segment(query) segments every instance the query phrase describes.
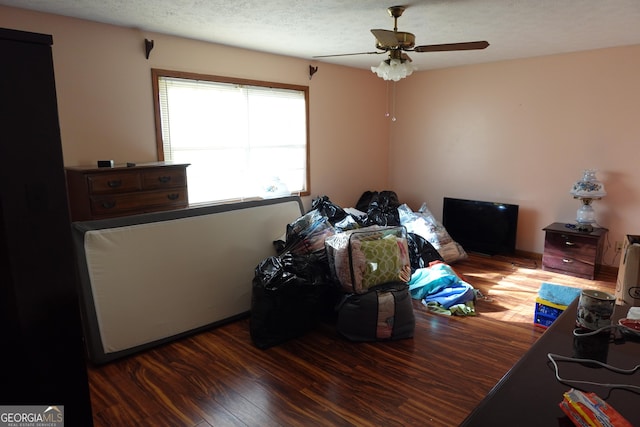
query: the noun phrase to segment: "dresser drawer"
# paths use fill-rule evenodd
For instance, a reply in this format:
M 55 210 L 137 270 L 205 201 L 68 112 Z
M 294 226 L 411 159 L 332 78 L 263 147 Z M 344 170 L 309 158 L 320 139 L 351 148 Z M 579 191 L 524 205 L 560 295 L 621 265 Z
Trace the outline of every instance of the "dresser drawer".
M 88 190 L 90 194 L 109 193 L 120 193 L 124 192 L 137 191 L 142 189 L 142 178 L 140 172 L 122 172 L 120 173 L 98 174 L 92 174 L 86 175 Z
M 547 253 L 580 260 L 593 262 L 596 256 L 598 240 L 586 237 L 572 235 L 564 233 L 549 233 L 545 241 L 545 253 Z
M 542 260 L 544 269 L 552 271 L 562 272 L 579 277 L 589 278 L 593 278 L 595 266 L 594 261 L 582 260 L 560 255 L 549 255 L 545 252 Z
M 91 196 L 90 199 L 92 216 L 97 217 L 104 217 L 117 216 L 135 213 L 141 213 L 149 211 L 164 210 L 179 208 L 187 206 L 187 192 L 186 188 L 172 189 L 115 195 Z
M 147 170 L 143 172 L 142 181 L 142 185 L 144 189 L 154 189 L 178 187 L 182 187 L 186 186 L 186 173 L 185 169 L 173 168 L 165 168 L 161 169 Z

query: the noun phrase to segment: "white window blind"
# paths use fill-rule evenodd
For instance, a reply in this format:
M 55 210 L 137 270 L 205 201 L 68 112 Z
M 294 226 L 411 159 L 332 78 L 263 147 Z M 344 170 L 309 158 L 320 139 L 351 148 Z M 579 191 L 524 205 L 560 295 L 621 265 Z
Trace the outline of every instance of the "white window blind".
M 182 78 L 158 76 L 158 95 L 164 160 L 192 164 L 187 168 L 189 197 L 190 203 L 235 200 L 256 197 L 271 197 L 293 193 L 304 193 L 308 191 L 307 164 L 307 117 L 306 94 L 304 90 L 284 89 Z

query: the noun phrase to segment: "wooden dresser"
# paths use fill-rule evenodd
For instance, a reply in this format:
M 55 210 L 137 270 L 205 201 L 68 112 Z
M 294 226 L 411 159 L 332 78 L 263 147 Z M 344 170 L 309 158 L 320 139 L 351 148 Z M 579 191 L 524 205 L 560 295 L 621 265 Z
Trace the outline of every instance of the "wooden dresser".
M 153 162 L 132 166 L 120 165 L 102 168 L 94 167 L 65 167 L 71 217 L 72 221 L 92 220 L 150 212 L 183 208 L 188 206 L 186 167 L 190 165 L 166 162 Z
M 546 232 L 542 266 L 543 270 L 556 272 L 593 280 L 598 268 L 602 262 L 602 256 L 604 239 L 608 230 L 604 228 L 596 228 L 591 232 L 583 232 L 569 227 L 564 223 L 554 223 L 542 229 Z

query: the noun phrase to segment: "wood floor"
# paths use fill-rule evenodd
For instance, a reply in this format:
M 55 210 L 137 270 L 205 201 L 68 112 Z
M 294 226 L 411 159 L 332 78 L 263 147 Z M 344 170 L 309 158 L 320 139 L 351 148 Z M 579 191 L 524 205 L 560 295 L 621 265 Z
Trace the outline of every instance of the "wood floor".
M 380 426 L 457 426 L 544 331 L 532 324 L 535 301 L 540 283 L 546 282 L 613 292 L 616 278 L 614 269 L 600 273 L 594 282 L 540 270 L 539 261 L 520 258 L 490 258 L 471 255 L 469 259 L 452 265 L 458 273 L 485 296 L 476 303 L 477 317 L 450 317 L 429 313 L 415 300 L 416 330 L 413 338 L 394 342 L 351 343 L 338 336 L 333 325 L 325 324 L 302 337 L 266 350 L 257 349 L 250 341 L 248 318 L 103 366 L 89 367 L 90 385 L 95 426 Z

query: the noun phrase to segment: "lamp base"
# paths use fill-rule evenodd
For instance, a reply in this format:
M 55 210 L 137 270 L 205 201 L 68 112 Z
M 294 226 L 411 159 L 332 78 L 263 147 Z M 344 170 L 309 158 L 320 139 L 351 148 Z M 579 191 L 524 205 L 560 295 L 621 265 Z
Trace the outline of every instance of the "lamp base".
M 576 230 L 586 232 L 592 232 L 594 228 L 592 224 L 595 223 L 595 212 L 591 205 L 591 199 L 585 199 L 581 199 L 582 203 L 583 203 L 577 211 L 576 222 Z
M 576 223 L 575 228 L 577 231 L 584 232 L 593 232 L 594 228 L 592 224 L 578 223 Z

